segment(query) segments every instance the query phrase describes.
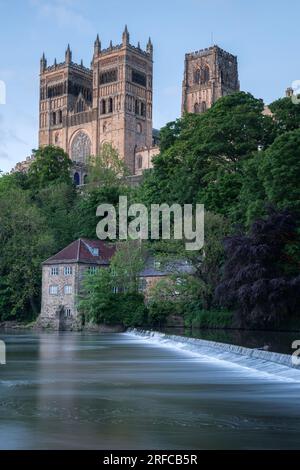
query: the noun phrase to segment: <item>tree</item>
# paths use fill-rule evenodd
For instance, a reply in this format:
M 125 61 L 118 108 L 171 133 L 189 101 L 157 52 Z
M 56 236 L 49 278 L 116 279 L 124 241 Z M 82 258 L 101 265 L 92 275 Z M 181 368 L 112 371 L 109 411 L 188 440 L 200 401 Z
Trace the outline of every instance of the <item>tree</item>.
M 129 175 L 129 171 L 126 166 L 124 161 L 120 159 L 118 152 L 112 145 L 108 143 L 104 143 L 101 148 L 99 155 L 95 156 L 90 156 L 88 164 L 88 184 L 92 186 L 98 185 L 105 186 L 116 186 L 121 184 L 123 178 Z
M 272 325 L 297 313 L 300 297 L 299 260 L 289 256 L 286 249 L 289 245 L 299 241 L 297 233 L 297 220 L 287 211 L 280 211 L 270 210 L 268 217 L 254 222 L 248 235 L 239 233 L 226 238 L 224 243 L 226 259 L 223 278 L 216 290 L 216 297 L 222 307 L 226 307 L 235 311 L 237 325 L 249 327 Z
M 269 107 L 273 114 L 275 122 L 276 122 L 279 134 L 294 130 L 299 129 L 300 125 L 300 106 L 294 103 L 290 97 L 286 97 L 275 101 L 269 105 Z
M 135 293 L 139 291 L 139 275 L 144 266 L 144 256 L 142 246 L 139 241 L 130 241 L 132 240 L 118 243 L 116 252 L 111 261 L 111 269 L 114 281 L 114 288 L 119 291 L 124 292 Z
M 29 193 L 18 188 L 12 188 L 4 195 L 0 195 L 0 241 L 1 245 L 0 264 L 0 319 L 27 319 L 36 316 L 39 312 L 41 275 L 41 263 L 52 253 L 55 246 L 53 236 L 47 225 L 47 221 L 39 209 L 32 203 Z
M 274 140 L 276 136 L 276 126 L 271 117 L 263 115 L 264 103 L 247 93 L 239 92 L 221 98 L 206 112 L 199 115 L 193 114 L 187 114 L 175 125 L 171 123 L 166 129 L 162 129 L 161 136 L 167 135 L 166 144 L 163 151 L 154 159 L 154 168 L 145 179 L 141 188 L 141 198 L 148 204 L 155 202 L 180 203 L 189 203 L 202 202 L 200 198 L 205 200 L 208 209 L 228 216 L 235 208 L 242 181 L 242 162 L 252 157 L 259 147 L 267 148 Z
M 64 182 L 68 184 L 72 184 L 72 180 L 70 174 L 70 170 L 72 163 L 67 154 L 59 147 L 50 145 L 48 146 L 39 148 L 38 150 L 34 152 L 35 158 L 30 167 L 28 172 L 30 184 L 34 189 L 46 187 L 53 182 L 58 182 L 56 181 Z
M 300 187 L 299 183 L 300 179 L 300 129 L 285 133 L 278 137 L 270 147 L 264 152 L 258 172 L 260 178 L 264 187 L 268 201 L 276 205 L 280 208 L 287 208 L 293 211 L 300 212 Z

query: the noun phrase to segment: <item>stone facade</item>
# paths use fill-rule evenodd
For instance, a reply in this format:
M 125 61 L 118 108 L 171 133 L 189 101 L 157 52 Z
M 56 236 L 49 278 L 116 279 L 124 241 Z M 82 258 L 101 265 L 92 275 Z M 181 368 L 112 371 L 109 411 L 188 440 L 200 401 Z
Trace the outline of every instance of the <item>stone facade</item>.
M 40 63 L 40 91 L 39 146 L 54 145 L 63 148 L 74 162 L 84 165 L 87 156 L 99 154 L 102 143 L 109 142 L 118 150 L 120 157 L 124 159 L 132 174 L 135 174 L 135 149 L 152 147 L 152 93 L 153 71 L 153 48 L 150 38 L 145 51 L 130 44 L 129 34 L 126 26 L 120 45 L 112 46 L 112 42 L 107 49 L 101 49 L 101 43 L 98 36 L 95 42 L 91 69 L 72 62 L 72 53 L 68 45 L 65 55 L 65 62 L 57 64 L 56 60 L 52 66 L 48 66 L 44 54 Z
M 79 239 L 72 243 L 60 252 L 44 262 L 42 268 L 42 292 L 41 313 L 38 320 L 38 325 L 44 328 L 50 328 L 58 330 L 77 330 L 82 328 L 82 323 L 81 316 L 78 310 L 78 303 L 84 277 L 87 272 L 93 272 L 97 269 L 104 269 L 108 267 L 111 259 L 115 251 L 115 247 L 109 247 L 103 242 L 99 240 L 95 240 Z
M 239 91 L 238 68 L 237 57 L 223 50 L 216 45 L 193 53 L 186 54 L 182 95 L 182 114 L 186 113 L 199 113 L 204 112 L 208 109 L 221 97 L 237 91 Z

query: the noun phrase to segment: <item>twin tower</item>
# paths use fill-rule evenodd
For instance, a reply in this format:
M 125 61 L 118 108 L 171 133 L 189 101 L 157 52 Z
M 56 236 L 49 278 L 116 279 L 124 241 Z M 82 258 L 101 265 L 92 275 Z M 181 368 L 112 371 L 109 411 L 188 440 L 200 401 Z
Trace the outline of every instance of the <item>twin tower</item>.
M 96 38 L 91 68 L 87 68 L 82 64 L 77 64 L 72 61 L 72 54 L 69 45 L 65 53 L 65 61 L 48 66 L 44 53 L 40 63 L 39 146 L 54 145 L 63 148 L 74 162 L 74 179 L 76 184 L 83 184 L 86 176 L 86 157 L 99 154 L 102 145 L 107 142 L 112 144 L 118 151 L 133 175 L 140 174 L 142 170 L 151 167 L 151 157 L 160 151 L 156 145 L 156 135 L 152 127 L 153 83 L 153 46 L 150 38 L 144 51 L 139 45 L 133 46 L 130 42 L 129 33 L 126 26 L 122 36 L 122 44 L 116 45 L 110 44 L 108 48 L 102 49 L 99 37 Z M 186 56 L 183 89 L 182 112 L 203 112 L 213 104 L 219 97 L 239 89 L 237 65 L 237 58 L 215 46 Z

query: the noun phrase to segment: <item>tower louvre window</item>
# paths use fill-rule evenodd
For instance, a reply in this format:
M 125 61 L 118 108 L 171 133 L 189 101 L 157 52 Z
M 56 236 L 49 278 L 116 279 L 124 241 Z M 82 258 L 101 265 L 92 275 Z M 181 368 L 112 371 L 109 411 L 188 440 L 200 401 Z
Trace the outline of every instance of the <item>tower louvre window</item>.
M 139 72 L 135 70 L 132 70 L 132 82 L 140 85 L 144 87 L 146 87 L 146 75 L 143 73 Z
M 117 81 L 118 79 L 118 71 L 117 69 L 113 69 L 108 71 L 107 71 L 100 74 L 100 83 L 101 85 Z

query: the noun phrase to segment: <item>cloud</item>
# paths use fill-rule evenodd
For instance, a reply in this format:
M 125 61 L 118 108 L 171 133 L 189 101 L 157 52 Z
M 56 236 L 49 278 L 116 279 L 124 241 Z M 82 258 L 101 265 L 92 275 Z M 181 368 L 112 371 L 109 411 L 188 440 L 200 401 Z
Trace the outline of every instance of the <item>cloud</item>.
M 93 28 L 91 22 L 79 11 L 79 7 L 80 3 L 76 0 L 30 0 L 31 6 L 35 8 L 40 16 L 46 18 L 51 18 L 52 22 L 62 28 L 71 28 L 79 31 L 83 33 L 90 32 Z

